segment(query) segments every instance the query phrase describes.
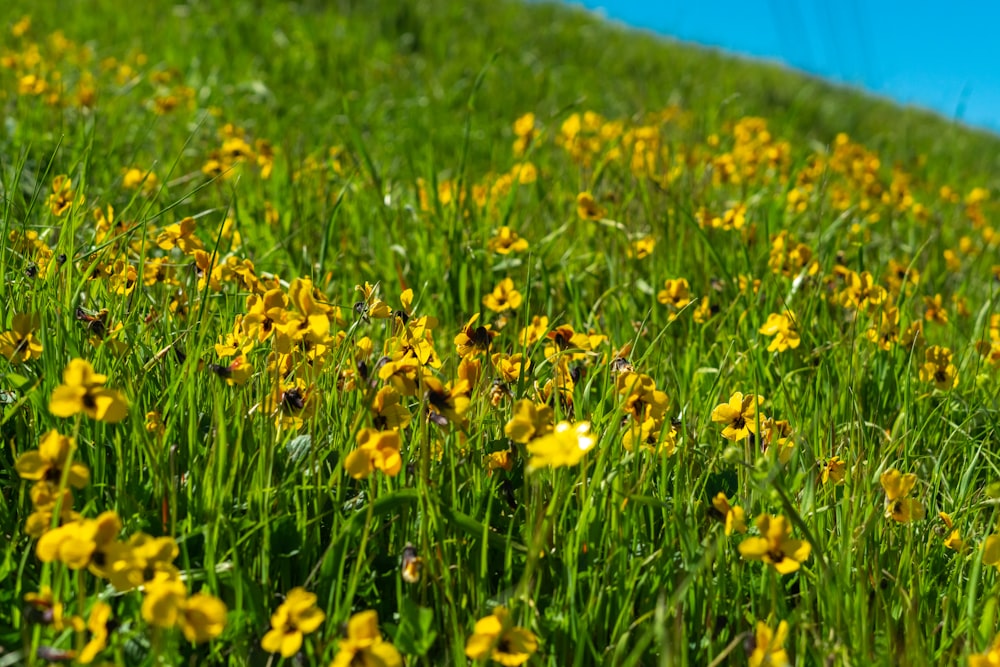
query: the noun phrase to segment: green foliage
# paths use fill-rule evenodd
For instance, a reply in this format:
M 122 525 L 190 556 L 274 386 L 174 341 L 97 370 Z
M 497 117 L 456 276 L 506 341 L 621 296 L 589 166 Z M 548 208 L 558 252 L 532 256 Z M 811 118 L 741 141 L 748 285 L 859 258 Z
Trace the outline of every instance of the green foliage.
M 72 3 L 12 0 L 0 50 L 0 390 L 1 664 L 46 664 L 53 650 L 84 652 L 102 633 L 80 627 L 109 604 L 114 621 L 98 657 L 119 664 L 268 664 L 280 654 L 261 645 L 277 609 L 286 662 L 313 664 L 400 652 L 409 665 L 473 664 L 503 650 L 510 664 L 761 664 L 770 642 L 772 664 L 952 664 L 987 650 L 996 631 L 998 461 L 991 445 L 997 437 L 1000 351 L 996 264 L 1000 139 L 795 74 L 604 24 L 591 15 L 554 4 L 442 0 Z M 106 380 L 78 381 L 64 370 L 82 358 Z M 72 461 L 87 468 L 89 482 L 66 496 Z

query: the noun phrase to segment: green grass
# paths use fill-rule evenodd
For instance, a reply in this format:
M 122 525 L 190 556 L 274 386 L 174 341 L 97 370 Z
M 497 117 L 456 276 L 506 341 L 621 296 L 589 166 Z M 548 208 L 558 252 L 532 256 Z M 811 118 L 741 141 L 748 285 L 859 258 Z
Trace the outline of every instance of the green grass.
M 528 665 L 696 665 L 745 663 L 754 652 L 756 623 L 788 623 L 788 659 L 801 664 L 956 664 L 986 650 L 997 631 L 995 553 L 1000 340 L 996 230 L 1000 139 L 790 73 L 626 31 L 560 5 L 502 2 L 107 3 L 99 12 L 91 4 L 13 1 L 0 44 L 1 333 L 18 328 L 14 315 L 31 314 L 42 351 L 24 363 L 0 354 L 1 526 L 0 664 L 46 664 L 49 647 L 80 650 L 96 634 L 45 624 L 24 596 L 48 586 L 68 614 L 89 618 L 100 601 L 110 604 L 115 623 L 100 657 L 114 664 L 328 664 L 350 644 L 345 624 L 360 611 L 377 610 L 380 632 L 412 665 L 472 664 L 465 651 L 477 621 L 504 604 L 510 621 L 539 637 Z M 80 569 L 41 560 L 28 528 L 32 486 L 14 466 L 51 428 L 76 439 L 75 460 L 90 468 L 89 485 L 73 492 L 72 509 L 89 519 L 114 510 L 123 529 Z M 211 593 L 227 605 L 226 626 L 213 641 L 194 644 L 149 604 L 158 589 L 118 591 L 102 575 L 102 561 L 132 572 L 139 533 L 175 538 L 183 595 Z M 388 428 L 370 409 L 377 390 L 394 383 L 382 369 L 416 352 L 419 384 L 401 398 L 411 423 L 399 428 L 400 468 L 354 480 L 346 466 L 363 428 Z M 521 399 L 550 404 L 552 421 L 589 422 L 595 446 L 572 466 L 530 468 L 530 451 L 556 438 L 508 438 Z M 116 423 L 51 413 L 50 402 L 71 359 L 87 359 L 128 402 L 128 417 Z M 283 659 L 260 646 L 276 608 L 300 585 L 314 594 L 326 620 L 305 636 L 300 655 Z M 741 555 L 762 514 L 787 517 L 793 538 L 810 542 L 810 557 L 789 575 Z M 790 455 L 780 457 L 779 426 L 747 419 L 760 436 L 727 441 L 711 416 L 735 391 L 765 397 L 759 412 L 789 424 Z M 489 353 L 524 354 L 532 366 L 503 386 L 487 352 L 461 365 L 455 338 L 473 315 L 494 331 Z M 910 494 L 927 516 L 904 523 L 887 518 L 882 475 L 892 468 L 917 475 Z M 587 335 L 559 348 L 550 337 L 526 343 L 520 332 L 537 316 Z M 233 358 L 216 349 L 236 327 L 253 371 L 243 384 L 225 382 Z M 726 535 L 711 502 L 720 491 L 745 511 L 749 533 Z M 559 135 L 584 112 L 595 112 L 591 149 L 574 154 Z M 764 323 L 788 310 L 800 344 L 774 353 Z M 482 301 L 507 277 L 523 300 L 500 314 Z M 449 420 L 432 378 L 447 384 L 472 379 Z M 523 156 L 515 154 L 514 122 L 532 111 L 538 132 Z M 636 409 L 650 412 L 649 447 L 626 448 Z M 171 227 L 190 215 L 199 251 L 166 243 Z M 500 255 L 490 244 L 504 225 L 529 242 L 525 250 Z M 264 336 L 254 303 L 264 297 L 279 331 L 293 320 L 307 323 Z M 48 200 L 59 174 L 73 181 L 66 211 L 55 211 Z M 882 350 L 867 334 L 895 312 L 899 326 Z M 585 220 L 576 209 L 580 192 L 591 192 L 602 213 Z M 400 576 L 404 551 L 422 559 L 418 582 Z M 245 140 L 243 161 L 220 157 L 226 138 Z M 845 461 L 842 483 L 820 477 L 832 456 Z M 649 383 L 637 409 L 626 364 Z M 948 348 L 954 363 L 923 370 L 937 348 Z M 115 228 L 100 230 L 94 211 L 112 206 Z M 128 183 L 128 169 L 151 170 L 157 179 Z M 789 259 L 775 249 L 782 238 L 805 253 Z M 672 306 L 663 302 L 679 277 L 688 281 Z M 33 23 L 19 38 L 10 29 L 27 13 Z M 866 271 L 884 291 L 859 292 Z M 654 239 L 650 255 L 635 257 L 634 243 Z M 312 300 L 299 297 L 304 279 L 317 288 Z M 379 286 L 368 303 L 355 285 Z M 489 466 L 507 451 L 510 470 Z M 517 180 L 527 161 L 538 178 Z M 956 528 L 965 548 L 945 544 Z M 18 340 L 0 337 L 11 357 Z M 414 333 L 424 315 L 430 335 Z

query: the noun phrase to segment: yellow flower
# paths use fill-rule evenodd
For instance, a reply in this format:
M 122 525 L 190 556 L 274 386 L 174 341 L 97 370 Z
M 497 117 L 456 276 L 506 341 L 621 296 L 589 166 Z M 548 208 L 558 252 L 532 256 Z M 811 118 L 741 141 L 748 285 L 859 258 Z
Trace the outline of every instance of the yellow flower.
M 503 607 L 496 607 L 492 614 L 477 621 L 473 633 L 467 640 L 465 652 L 467 657 L 473 660 L 480 660 L 488 658 L 507 667 L 515 667 L 525 663 L 538 648 L 538 638 L 527 628 L 511 625 L 508 611 Z
M 408 409 L 401 402 L 401 397 L 398 391 L 392 386 L 384 386 L 376 394 L 372 401 L 371 409 L 374 427 L 379 430 L 404 428 L 410 424 L 412 416 Z
M 120 545 L 116 538 L 121 529 L 121 520 L 114 511 L 106 511 L 94 519 L 83 519 L 60 526 L 43 534 L 36 544 L 36 554 L 40 561 L 47 562 L 58 560 L 64 563 L 71 569 L 77 570 L 89 566 L 99 576 L 103 576 L 103 568 L 112 566 L 114 555 Z
M 121 593 L 151 582 L 159 578 L 179 579 L 180 573 L 172 563 L 180 551 L 174 538 L 167 536 L 155 538 L 141 532 L 132 535 L 121 550 L 121 558 L 111 565 L 108 578 L 113 586 Z
M 63 374 L 63 384 L 54 389 L 49 406 L 50 413 L 58 417 L 69 417 L 81 412 L 94 419 L 111 423 L 116 423 L 126 418 L 128 405 L 124 397 L 120 392 L 102 387 L 108 379 L 105 375 L 95 373 L 93 368 L 89 362 L 80 358 L 71 360 Z
M 175 627 L 183 611 L 187 595 L 186 589 L 181 579 L 161 573 L 145 586 L 141 613 L 144 620 L 152 625 L 162 628 L 171 628 Z
M 499 333 L 493 330 L 490 324 L 475 326 L 480 314 L 476 312 L 467 322 L 459 333 L 454 337 L 454 343 L 459 356 L 463 358 L 478 354 L 484 351 L 488 351 L 492 340 Z
M 547 316 L 536 316 L 532 317 L 531 323 L 522 329 L 518 338 L 519 345 L 529 347 L 535 344 L 545 336 L 548 328 L 549 320 Z
M 378 374 L 379 378 L 395 389 L 400 396 L 416 396 L 418 392 L 417 387 L 417 375 L 421 365 L 419 360 L 410 352 L 404 354 L 400 354 L 384 364 L 379 369 Z
M 750 537 L 739 544 L 738 550 L 745 559 L 760 560 L 771 565 L 779 573 L 783 575 L 796 571 L 811 553 L 811 545 L 805 541 L 790 538 L 791 528 L 787 519 L 782 516 L 770 516 L 764 513 L 756 520 L 756 526 L 763 537 Z
M 59 509 L 60 515 L 56 525 L 60 526 L 80 519 L 79 513 L 72 511 L 73 497 L 69 489 L 64 489 L 60 492 L 59 484 L 47 482 L 43 479 L 35 483 L 30 490 L 30 494 L 34 509 L 25 521 L 25 532 L 30 536 L 36 538 L 40 537 L 52 527 L 53 516 L 56 510 L 56 504 L 60 505 Z
M 744 534 L 747 530 L 744 511 L 740 506 L 731 506 L 725 492 L 719 492 L 712 500 L 713 507 L 720 517 L 725 526 L 725 535 L 729 536 L 735 531 Z
M 843 482 L 846 476 L 846 463 L 840 456 L 832 456 L 822 464 L 821 480 L 824 485 L 831 480 L 836 484 Z
M 786 621 L 781 621 L 774 632 L 765 622 L 757 621 L 754 639 L 754 648 L 749 659 L 749 667 L 782 667 L 789 664 L 788 656 L 784 646 L 788 633 L 788 626 Z
M 713 422 L 726 424 L 721 436 L 732 441 L 738 441 L 748 438 L 751 433 L 757 434 L 757 408 L 764 399 L 753 394 L 744 395 L 740 392 L 734 392 L 728 402 L 718 405 L 710 415 Z M 764 415 L 760 415 L 761 421 L 765 419 Z
M 789 310 L 782 314 L 771 313 L 763 326 L 759 329 L 759 333 L 774 337 L 766 351 L 770 352 L 782 352 L 788 349 L 794 349 L 799 346 L 800 340 L 795 321 Z
M 947 310 L 943 304 L 943 300 L 941 294 L 936 294 L 932 297 L 923 297 L 925 308 L 924 319 L 928 322 L 932 322 L 940 324 L 947 324 L 949 319 Z
M 26 314 L 18 314 L 13 317 L 11 330 L 0 334 L 0 353 L 11 362 L 16 364 L 26 362 L 40 357 L 43 350 L 42 345 L 34 335 L 34 330 L 38 328 L 38 322 L 36 318 Z
M 381 300 L 378 294 L 378 284 L 372 285 L 366 281 L 363 285 L 356 285 L 354 290 L 362 293 L 363 300 L 355 304 L 355 310 L 364 318 L 385 319 L 392 316 L 392 309 L 388 304 Z
M 274 418 L 276 428 L 300 429 L 305 421 L 310 419 L 315 415 L 319 397 L 315 386 L 308 386 L 302 378 L 296 378 L 288 383 L 281 379 L 275 384 L 271 393 L 264 401 L 264 407 L 268 414 Z
M 577 211 L 580 218 L 586 220 L 599 220 L 605 217 L 605 211 L 602 207 L 598 205 L 596 201 L 590 192 L 586 191 L 579 193 L 577 197 Z
M 433 376 L 425 375 L 422 380 L 422 384 L 425 391 L 424 396 L 427 406 L 429 419 L 440 426 L 445 426 L 448 421 L 459 424 L 464 424 L 464 415 L 468 410 L 470 405 L 468 381 L 459 380 L 446 386 Z
M 779 462 L 784 465 L 790 460 L 795 450 L 795 444 L 792 434 L 792 428 L 787 420 L 776 420 L 772 418 L 762 418 L 761 423 L 761 449 L 765 452 L 776 451 Z
M 514 252 L 521 252 L 528 249 L 529 245 L 527 241 L 519 236 L 507 226 L 502 226 L 494 237 L 488 241 L 488 250 L 501 255 L 505 255 Z
M 186 217 L 177 223 L 169 225 L 158 234 L 156 240 L 157 246 L 164 250 L 170 250 L 177 247 L 186 255 L 192 254 L 196 251 L 205 249 L 202 243 L 194 234 L 196 227 L 196 220 L 191 217 Z
M 182 632 L 189 642 L 196 643 L 202 643 L 218 637 L 225 628 L 227 617 L 227 607 L 220 599 L 212 595 L 204 593 L 198 593 L 187 598 L 179 619 Z
M 628 258 L 634 258 L 638 260 L 642 260 L 651 255 L 655 247 L 656 241 L 654 237 L 650 236 L 646 236 L 632 242 L 626 250 Z
M 147 171 L 134 167 L 123 170 L 122 184 L 125 189 L 137 189 L 141 187 L 146 194 L 150 193 L 157 189 L 159 182 L 157 175 L 153 172 L 148 170 Z
M 330 667 L 402 667 L 402 657 L 399 652 L 391 643 L 384 641 L 378 628 L 377 612 L 369 610 L 353 615 L 347 623 L 347 637 L 339 642 L 339 650 Z
M 545 404 L 537 404 L 529 399 L 521 399 L 514 404 L 512 417 L 505 426 L 504 432 L 507 437 L 516 442 L 523 444 L 548 433 L 552 430 L 553 409 Z
M 508 383 L 517 381 L 521 374 L 531 366 L 531 360 L 524 357 L 521 353 L 509 355 L 501 353 L 494 353 L 491 358 L 493 365 L 497 371 L 501 380 Z
M 984 541 L 982 546 L 983 552 L 982 562 L 986 565 L 991 565 L 1000 567 L 1000 535 L 995 534 L 987 537 Z
M 261 641 L 262 648 L 266 651 L 280 654 L 287 659 L 299 652 L 303 641 L 303 636 L 316 631 L 325 619 L 325 613 L 316 606 L 317 596 L 297 586 L 289 592 L 285 600 L 271 616 L 272 629 L 265 634 Z
M 958 375 L 956 366 L 952 362 L 953 353 L 948 347 L 932 346 L 925 351 L 925 362 L 919 370 L 919 376 L 922 382 L 934 383 L 935 387 L 940 390 L 950 390 L 958 385 Z
M 87 664 L 93 662 L 97 655 L 107 647 L 108 633 L 108 626 L 111 619 L 111 608 L 107 603 L 97 602 L 91 610 L 86 627 L 90 634 L 90 639 L 81 651 L 77 658 L 78 663 Z
M 344 465 L 345 469 L 355 479 L 365 478 L 373 472 L 379 470 L 392 477 L 398 474 L 401 468 L 400 441 L 399 433 L 395 430 L 385 431 L 380 431 L 370 428 L 365 428 L 360 431 L 357 436 L 358 447 L 345 458 Z
M 537 134 L 535 113 L 528 112 L 520 117 L 516 120 L 513 127 L 516 138 L 513 147 L 514 156 L 519 157 L 525 154 Z
M 871 311 L 885 302 L 888 297 L 887 291 L 875 282 L 871 274 L 866 271 L 859 274 L 851 271 L 848 276 L 848 284 L 840 295 L 842 305 L 847 308 L 854 308 L 864 311 Z
M 670 320 L 675 319 L 679 311 L 689 304 L 692 300 L 688 282 L 685 278 L 665 279 L 664 289 L 659 291 L 657 295 L 657 301 L 661 304 L 668 306 L 671 310 Z
M 60 218 L 70 207 L 74 202 L 74 193 L 72 189 L 72 181 L 65 175 L 57 175 L 52 182 L 52 193 L 48 198 L 48 205 L 53 215 Z
M 508 277 L 500 281 L 490 294 L 486 295 L 483 299 L 482 302 L 485 307 L 494 312 L 503 312 L 507 310 L 516 310 L 521 304 L 523 299 L 521 293 L 515 289 L 512 279 Z
M 992 643 L 985 653 L 981 654 L 974 654 L 969 656 L 969 667 L 997 667 L 1000 663 L 1000 633 L 994 638 Z
M 69 463 L 68 485 L 78 489 L 84 488 L 89 483 L 89 470 L 84 464 L 69 461 L 76 446 L 75 440 L 60 434 L 53 428 L 42 437 L 38 450 L 31 450 L 20 455 L 15 463 L 15 468 L 22 479 L 48 482 L 57 486 L 61 481 L 64 469 Z
M 531 441 L 527 444 L 527 450 L 532 456 L 528 463 L 528 469 L 533 470 L 542 467 L 554 467 L 572 466 L 579 463 L 583 457 L 596 443 L 596 438 L 590 435 L 590 422 L 579 422 L 575 424 L 563 421 L 555 426 L 553 432 Z
M 912 473 L 904 474 L 893 468 L 884 472 L 880 477 L 880 482 L 886 494 L 886 516 L 900 523 L 906 523 L 915 519 L 922 519 L 925 512 L 921 502 L 907 497 L 917 481 L 916 475 Z

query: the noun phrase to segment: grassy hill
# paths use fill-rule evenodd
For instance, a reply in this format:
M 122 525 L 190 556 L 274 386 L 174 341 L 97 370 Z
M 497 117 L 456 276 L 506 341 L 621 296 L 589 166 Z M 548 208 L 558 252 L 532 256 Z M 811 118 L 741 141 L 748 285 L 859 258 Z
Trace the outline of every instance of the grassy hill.
M 997 202 L 1000 138 L 788 72 L 609 25 L 582 11 L 547 3 L 420 1 L 67 3 L 13 0 L 0 29 L 0 299 L 1 483 L 0 664 L 107 661 L 112 664 L 549 664 L 983 664 L 997 630 L 996 596 L 1000 332 Z

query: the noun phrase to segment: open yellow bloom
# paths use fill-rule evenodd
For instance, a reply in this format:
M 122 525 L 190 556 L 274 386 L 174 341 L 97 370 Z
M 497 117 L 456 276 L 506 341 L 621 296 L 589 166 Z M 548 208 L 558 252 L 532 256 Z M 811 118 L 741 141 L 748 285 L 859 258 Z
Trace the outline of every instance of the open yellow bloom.
M 116 539 L 121 529 L 121 521 L 116 512 L 107 510 L 95 519 L 83 519 L 60 526 L 43 534 L 36 544 L 36 554 L 41 562 L 61 561 L 71 569 L 77 570 L 89 566 L 99 576 L 103 576 L 102 569 L 111 564 L 113 553 L 120 544 Z
M 586 220 L 600 220 L 606 215 L 605 209 L 598 204 L 590 192 L 585 191 L 579 193 L 577 197 L 577 211 L 580 218 Z
M 779 574 L 788 574 L 799 569 L 802 562 L 809 558 L 811 551 L 811 545 L 805 541 L 790 538 L 791 528 L 787 519 L 782 516 L 771 516 L 764 514 L 757 519 L 756 525 L 762 536 L 748 538 L 739 544 L 738 550 L 745 559 L 760 560 L 771 565 Z
M 179 625 L 186 639 L 193 643 L 202 643 L 218 637 L 224 629 L 227 621 L 227 607 L 218 597 L 202 592 L 188 597 L 185 585 L 175 574 L 160 571 L 145 587 L 145 595 L 142 606 L 142 615 L 148 624 L 163 628 L 172 628 Z
M 325 619 L 325 613 L 316 606 L 317 596 L 300 587 L 296 587 L 289 592 L 285 600 L 271 616 L 271 630 L 265 634 L 261 641 L 261 646 L 266 652 L 279 653 L 284 657 L 288 658 L 298 653 L 302 645 L 304 635 L 316 631 Z
M 836 484 L 843 482 L 846 476 L 846 462 L 840 456 L 832 456 L 822 464 L 821 473 L 821 480 L 824 485 L 830 481 Z
M 515 667 L 525 663 L 538 648 L 538 639 L 529 629 L 510 625 L 509 612 L 503 607 L 496 607 L 492 614 L 481 619 L 476 622 L 473 635 L 468 638 L 465 651 L 467 657 L 473 660 L 488 658 L 508 667 Z
M 401 468 L 400 441 L 399 433 L 394 430 L 380 431 L 370 428 L 364 428 L 357 435 L 358 448 L 349 454 L 345 460 L 344 466 L 348 473 L 356 479 L 365 478 L 373 472 L 379 470 L 392 477 L 398 474 Z
M 76 198 L 72 186 L 72 182 L 67 175 L 58 175 L 53 179 L 52 186 L 52 194 L 49 195 L 47 202 L 50 210 L 54 216 L 60 217 L 69 210 Z M 82 202 L 82 195 L 80 199 Z
M 918 500 L 907 497 L 917 481 L 916 475 L 912 473 L 904 474 L 893 468 L 884 472 L 880 477 L 880 482 L 886 494 L 886 516 L 900 523 L 906 523 L 915 519 L 923 519 L 925 512 L 924 508 Z
M 944 391 L 957 387 L 959 379 L 956 366 L 952 363 L 953 353 L 949 348 L 938 346 L 932 346 L 925 351 L 925 363 L 920 367 L 919 374 L 921 381 L 934 384 L 936 388 Z
M 459 380 L 446 386 L 433 376 L 423 375 L 422 382 L 429 419 L 440 426 L 445 426 L 449 421 L 456 424 L 464 423 L 464 416 L 470 406 L 470 400 L 468 394 L 470 390 L 468 382 L 464 380 Z
M 57 485 L 61 482 L 64 469 L 69 465 L 68 484 L 74 488 L 83 489 L 89 481 L 89 470 L 83 463 L 69 461 L 76 447 L 75 440 L 60 434 L 53 428 L 42 437 L 38 450 L 31 450 L 20 455 L 15 463 L 15 468 L 22 479 L 42 481 Z
M 734 392 L 728 402 L 717 406 L 713 411 L 711 417 L 713 422 L 726 424 L 721 436 L 729 440 L 738 441 L 748 438 L 751 433 L 757 434 L 757 408 L 764 399 L 753 394 L 744 395 L 740 392 Z M 761 422 L 766 418 L 761 415 Z
M 523 298 L 521 293 L 515 289 L 512 279 L 508 277 L 503 279 L 494 288 L 492 292 L 484 297 L 482 301 L 483 305 L 490 310 L 497 313 L 509 310 L 515 310 L 521 305 Z
M 565 421 L 556 425 L 553 432 L 533 440 L 527 444 L 527 449 L 531 456 L 527 466 L 529 470 L 545 467 L 554 467 L 572 466 L 579 463 L 583 457 L 596 443 L 596 439 L 589 434 L 590 428 L 589 422 L 579 422 L 575 424 Z
M 764 325 L 759 329 L 759 333 L 774 337 L 767 349 L 768 352 L 782 352 L 789 349 L 796 349 L 800 344 L 800 339 L 794 319 L 789 311 L 781 314 L 771 313 Z
M 388 385 L 381 388 L 376 394 L 372 401 L 371 409 L 373 424 L 378 430 L 404 428 L 410 424 L 412 416 L 408 409 L 402 404 L 400 393 L 393 387 Z
M 479 318 L 479 313 L 475 313 L 466 323 L 454 339 L 456 350 L 461 358 L 469 357 L 489 350 L 493 338 L 499 334 L 492 330 L 492 324 L 475 326 Z
M 378 628 L 378 615 L 373 609 L 353 615 L 349 620 L 347 626 L 347 637 L 339 642 L 339 651 L 330 667 L 402 667 L 402 657 L 399 652 L 391 643 L 384 641 Z
M 754 648 L 749 659 L 749 667 L 783 667 L 789 664 L 788 656 L 784 646 L 788 633 L 788 625 L 786 621 L 781 621 L 774 632 L 765 622 L 757 621 L 754 638 Z
M 655 247 L 656 241 L 654 237 L 648 235 L 641 238 L 634 240 L 626 250 L 627 257 L 641 260 L 651 255 Z
M 34 330 L 38 328 L 38 322 L 36 318 L 26 314 L 18 314 L 13 317 L 11 330 L 0 334 L 0 354 L 7 358 L 12 363 L 23 363 L 40 357 L 43 349 L 41 344 L 34 335 Z
M 498 254 L 505 255 L 514 252 L 520 252 L 528 249 L 529 245 L 527 241 L 519 236 L 507 226 L 501 226 L 496 236 L 495 236 L 488 241 L 488 250 Z
M 175 627 L 182 612 L 187 595 L 184 583 L 178 578 L 161 574 L 145 586 L 144 595 L 141 611 L 143 619 L 148 623 L 157 627 L 166 628 L 171 628 Z
M 504 431 L 506 436 L 517 443 L 526 443 L 533 439 L 549 433 L 552 429 L 552 422 L 553 411 L 551 407 L 543 403 L 537 404 L 529 399 L 521 399 L 515 403 L 512 418 L 506 423 Z
M 182 632 L 187 640 L 193 643 L 202 643 L 218 637 L 225 628 L 227 617 L 227 607 L 220 599 L 212 595 L 204 593 L 198 593 L 187 598 L 179 619 Z
M 127 415 L 128 404 L 124 396 L 119 391 L 103 388 L 108 378 L 104 375 L 96 373 L 88 361 L 79 358 L 71 360 L 63 374 L 63 383 L 54 390 L 50 400 L 49 409 L 52 414 L 58 417 L 69 417 L 81 412 L 91 418 L 110 423 L 121 422 Z

